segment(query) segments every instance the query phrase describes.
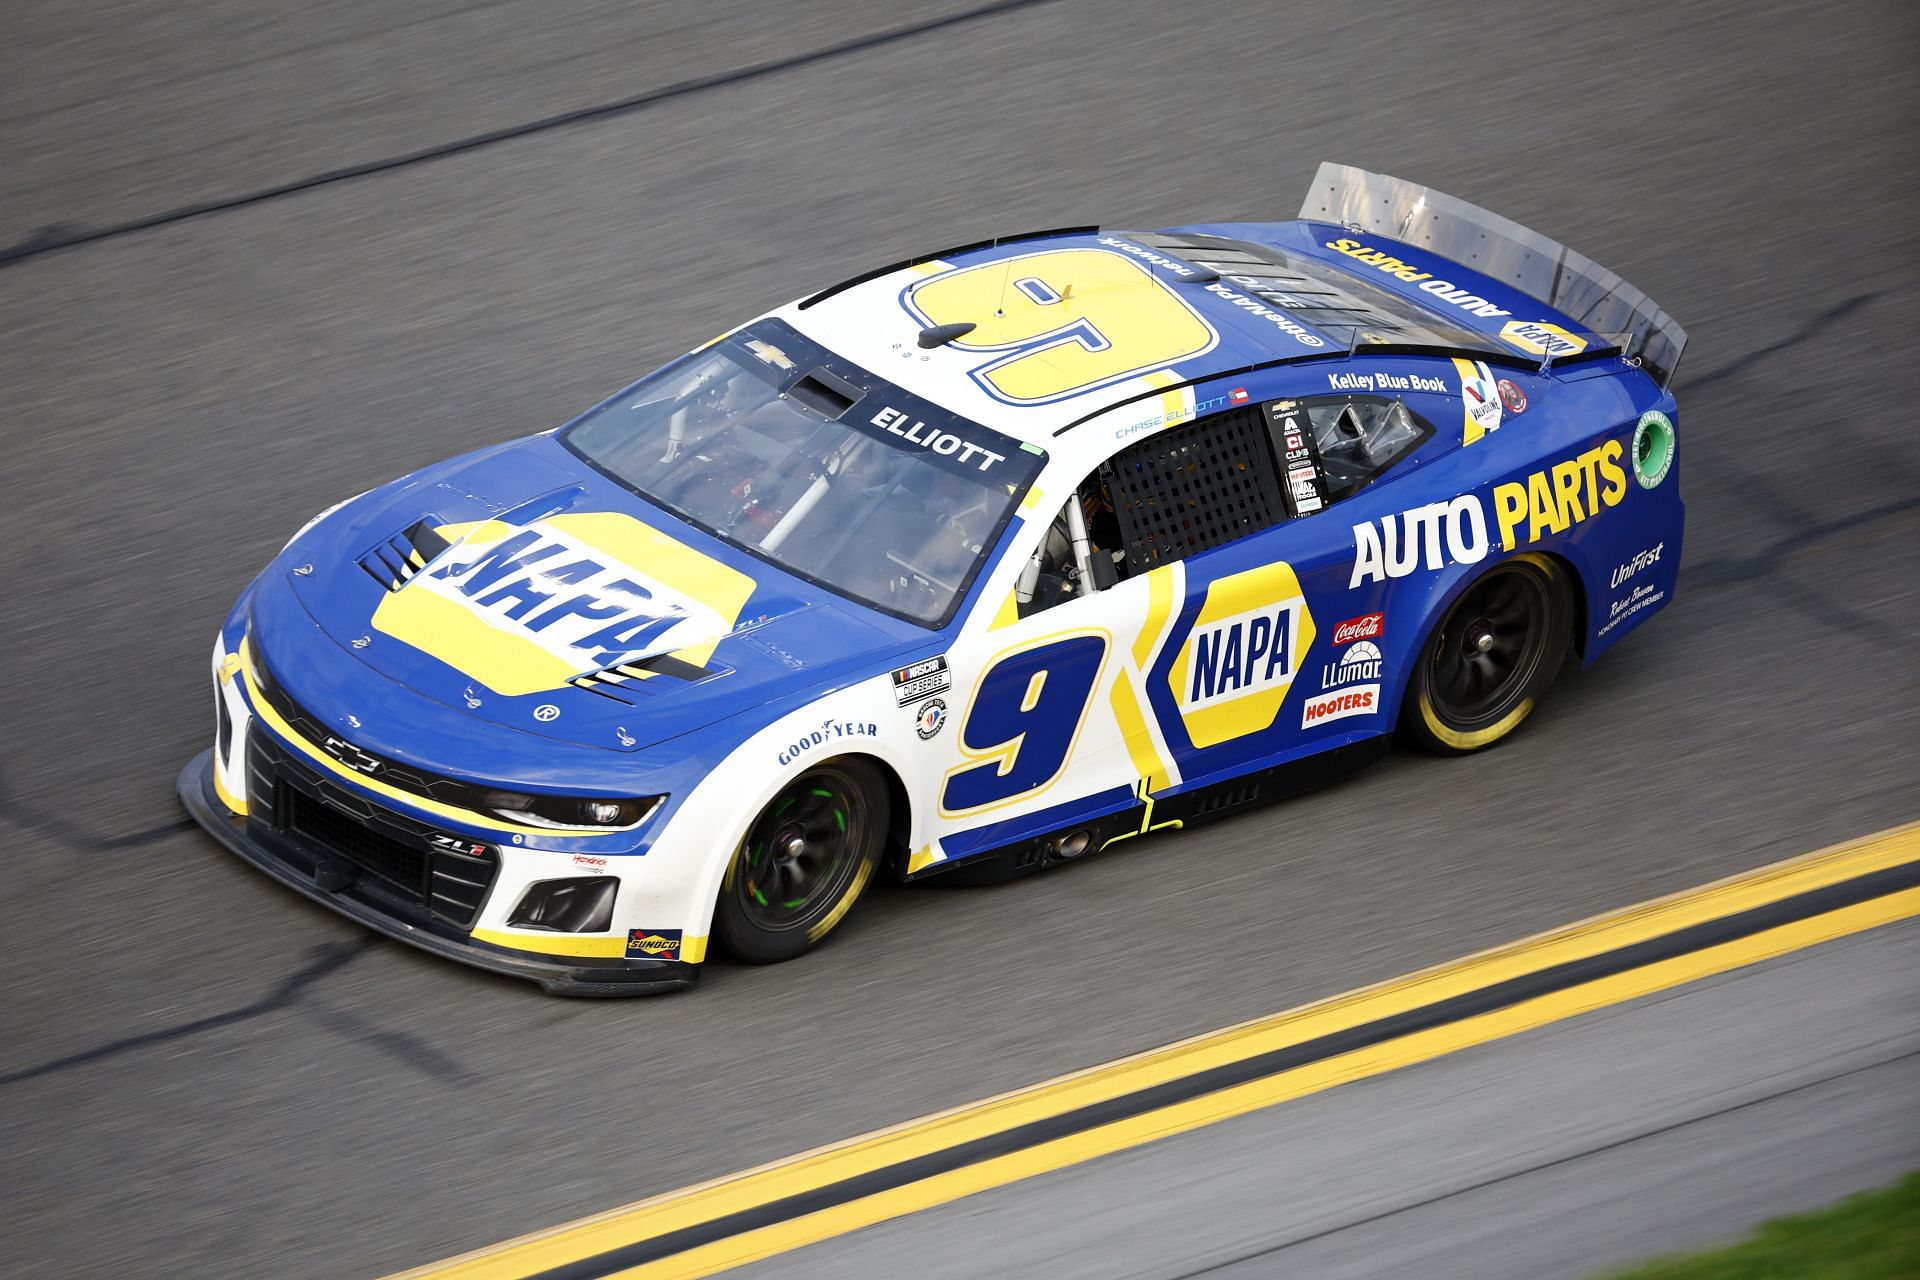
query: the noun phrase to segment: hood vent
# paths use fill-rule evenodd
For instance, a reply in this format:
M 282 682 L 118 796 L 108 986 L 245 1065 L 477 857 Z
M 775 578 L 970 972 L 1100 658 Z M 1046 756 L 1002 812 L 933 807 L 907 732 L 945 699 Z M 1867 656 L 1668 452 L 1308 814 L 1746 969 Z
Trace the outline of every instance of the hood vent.
M 396 591 L 435 558 L 453 545 L 441 535 L 429 517 L 415 522 L 400 534 L 377 544 L 357 560 L 360 567 L 387 591 Z
M 622 663 L 574 677 L 569 682 L 574 686 L 627 705 L 638 705 L 632 694 L 644 692 L 652 678 L 663 676 L 691 683 L 726 674 L 732 669 L 724 666 L 701 666 L 676 657 L 669 653 Z

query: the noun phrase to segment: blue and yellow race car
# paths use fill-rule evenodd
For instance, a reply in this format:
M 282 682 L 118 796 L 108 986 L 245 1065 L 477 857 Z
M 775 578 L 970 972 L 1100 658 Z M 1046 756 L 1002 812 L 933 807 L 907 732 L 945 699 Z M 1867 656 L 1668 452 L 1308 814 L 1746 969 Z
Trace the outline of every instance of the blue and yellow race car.
M 1570 655 L 1590 664 L 1672 598 L 1683 532 L 1670 385 L 1686 334 L 1638 289 L 1556 242 L 1458 200 L 1380 175 L 1323 165 L 1298 221 L 1123 232 L 1081 227 L 987 241 L 881 268 L 781 308 L 693 351 L 556 430 L 437 464 L 336 506 L 304 527 L 241 596 L 213 644 L 216 740 L 179 778 L 186 808 L 230 849 L 283 882 L 393 937 L 566 994 L 629 994 L 692 983 L 712 941 L 749 962 L 793 958 L 830 933 L 875 875 L 985 879 L 1040 869 L 1158 829 L 1191 825 L 1355 768 L 1399 737 L 1442 754 L 1484 749 L 1516 731 Z

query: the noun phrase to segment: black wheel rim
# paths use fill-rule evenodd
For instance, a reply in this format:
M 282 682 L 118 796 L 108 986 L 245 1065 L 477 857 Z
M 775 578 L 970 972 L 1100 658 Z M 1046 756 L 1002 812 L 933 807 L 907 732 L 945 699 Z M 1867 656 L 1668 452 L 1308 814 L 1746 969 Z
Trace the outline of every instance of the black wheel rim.
M 827 767 L 804 774 L 775 797 L 756 821 L 740 851 L 731 891 L 741 912 L 758 929 L 775 932 L 808 927 L 827 914 L 838 903 L 857 872 L 869 837 L 870 813 L 861 784 L 840 769 Z
M 1449 727 L 1463 731 L 1483 728 L 1500 720 L 1520 702 L 1542 662 L 1547 642 L 1549 601 L 1546 586 L 1540 576 L 1521 567 L 1496 569 L 1477 582 L 1451 609 L 1429 648 L 1428 691 L 1433 709 Z

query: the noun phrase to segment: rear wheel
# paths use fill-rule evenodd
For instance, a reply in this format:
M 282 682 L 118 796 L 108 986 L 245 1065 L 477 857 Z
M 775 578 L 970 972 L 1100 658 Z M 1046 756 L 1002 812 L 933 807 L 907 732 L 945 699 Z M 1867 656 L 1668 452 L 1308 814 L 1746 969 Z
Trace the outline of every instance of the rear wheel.
M 1402 720 L 1403 735 L 1415 745 L 1439 754 L 1462 754 L 1488 747 L 1509 735 L 1528 715 L 1553 682 L 1568 650 L 1572 628 L 1571 586 L 1563 569 L 1543 556 L 1525 555 L 1501 562 L 1475 580 L 1447 611 L 1423 648 Z
M 716 937 L 732 955 L 752 963 L 778 962 L 802 954 L 838 925 L 871 878 L 882 853 L 889 819 L 887 790 L 875 767 L 860 761 L 842 760 L 819 765 L 795 778 L 759 813 L 729 866 L 715 914 Z

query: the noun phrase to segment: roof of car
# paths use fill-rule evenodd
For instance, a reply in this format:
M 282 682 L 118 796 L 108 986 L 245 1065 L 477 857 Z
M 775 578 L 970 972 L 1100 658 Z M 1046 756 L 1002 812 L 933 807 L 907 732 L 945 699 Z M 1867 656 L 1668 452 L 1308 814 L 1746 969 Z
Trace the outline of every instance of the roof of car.
M 984 242 L 880 268 L 789 305 L 775 313 L 823 345 L 928 400 L 1024 441 L 1046 445 L 1058 432 L 1108 408 L 1164 389 L 1247 369 L 1304 359 L 1345 360 L 1359 347 L 1368 357 L 1397 352 L 1533 363 L 1544 355 L 1513 334 L 1516 326 L 1546 327 L 1546 341 L 1588 356 L 1606 351 L 1605 341 L 1541 304 L 1461 267 L 1388 240 L 1389 254 L 1331 224 L 1210 224 L 1151 232 L 1115 232 L 1078 228 Z

